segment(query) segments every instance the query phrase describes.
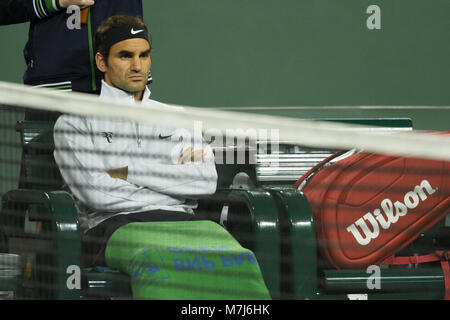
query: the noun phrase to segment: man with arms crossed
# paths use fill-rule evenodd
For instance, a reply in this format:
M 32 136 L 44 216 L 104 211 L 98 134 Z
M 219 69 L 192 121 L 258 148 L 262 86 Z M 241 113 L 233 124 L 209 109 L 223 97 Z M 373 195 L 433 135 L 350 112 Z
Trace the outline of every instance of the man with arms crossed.
M 243 296 L 251 298 L 265 298 L 269 297 L 253 255 L 239 246 L 221 226 L 209 221 L 198 221 L 194 213 L 196 202 L 192 199 L 215 193 L 217 178 L 213 153 L 209 145 L 204 142 L 201 149 L 192 150 L 191 142 L 183 136 L 183 130 L 144 125 L 127 121 L 63 115 L 56 122 L 54 135 L 56 148 L 54 155 L 63 178 L 73 195 L 80 212 L 80 222 L 85 231 L 83 245 L 86 266 L 111 265 L 121 269 L 122 263 L 114 264 L 114 255 L 126 256 L 122 271 L 138 277 L 145 276 L 150 279 L 168 279 L 185 285 L 197 276 L 175 280 L 182 270 L 187 270 L 183 261 L 188 261 L 190 268 L 194 260 L 199 269 L 210 269 L 209 275 L 216 274 L 212 281 L 217 289 L 228 286 L 229 278 L 220 281 L 222 271 L 217 266 L 229 267 L 232 260 L 225 260 L 224 254 L 220 255 L 222 260 L 215 260 L 224 249 L 239 258 L 239 267 L 243 264 L 244 258 L 253 275 L 248 281 L 235 277 L 237 281 L 243 283 L 251 293 Z M 98 29 L 96 35 L 96 65 L 104 75 L 100 97 L 116 99 L 125 105 L 137 103 L 147 108 L 171 108 L 150 98 L 150 91 L 146 86 L 151 64 L 151 40 L 145 23 L 139 18 L 127 16 L 113 16 L 105 21 Z M 148 260 L 152 250 L 139 251 L 144 242 L 152 248 L 160 238 L 169 237 L 167 250 L 157 249 L 160 266 L 152 264 L 156 257 L 151 257 L 152 267 L 147 266 L 144 273 L 142 267 Z M 164 234 L 155 236 L 150 233 L 128 232 L 128 226 L 137 224 L 149 226 L 148 222 L 158 222 L 157 227 L 172 222 Z M 134 290 L 134 295 L 143 298 L 154 297 L 154 293 L 159 292 L 156 298 L 192 298 L 191 292 L 187 295 L 186 289 L 178 295 L 172 295 L 173 290 L 167 290 L 167 286 L 158 291 L 154 288 L 140 295 Z M 177 232 L 175 221 L 192 222 L 182 226 L 183 233 L 188 229 L 198 234 L 196 228 L 207 227 L 206 242 Z M 202 247 L 205 251 L 202 256 L 205 267 L 201 268 L 201 262 L 198 257 L 179 258 L 183 250 L 173 248 L 183 245 L 192 253 L 191 247 Z M 112 237 L 120 238 L 122 233 L 126 241 L 134 242 L 135 247 L 123 250 L 108 243 Z M 209 298 L 208 292 L 198 291 L 194 297 Z M 209 238 L 209 234 L 220 234 L 221 241 Z M 129 260 L 136 262 L 138 258 L 146 260 L 131 267 Z M 134 289 L 142 287 L 140 279 L 135 279 Z M 174 262 L 174 270 L 166 269 L 169 260 Z M 204 278 L 198 278 L 195 283 L 201 283 Z M 256 294 L 250 289 L 254 285 Z

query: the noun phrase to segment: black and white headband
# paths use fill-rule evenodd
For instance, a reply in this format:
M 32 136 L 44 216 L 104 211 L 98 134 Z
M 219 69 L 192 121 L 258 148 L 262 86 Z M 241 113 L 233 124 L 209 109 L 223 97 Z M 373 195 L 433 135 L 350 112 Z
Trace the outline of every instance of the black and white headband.
M 148 41 L 150 45 L 152 41 L 151 37 L 147 32 L 145 28 L 140 25 L 136 24 L 129 24 L 131 25 L 126 25 L 110 29 L 105 33 L 104 38 L 104 50 L 105 48 L 107 53 L 113 45 L 119 42 L 130 39 L 144 39 Z

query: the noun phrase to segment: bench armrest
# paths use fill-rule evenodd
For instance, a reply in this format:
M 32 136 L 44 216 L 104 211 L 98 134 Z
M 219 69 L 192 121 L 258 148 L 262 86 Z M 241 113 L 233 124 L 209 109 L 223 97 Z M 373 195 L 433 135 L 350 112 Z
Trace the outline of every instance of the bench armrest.
M 203 204 L 210 208 L 213 207 L 222 210 L 220 219 L 226 228 L 236 239 L 241 245 L 253 251 L 257 259 L 267 286 L 273 299 L 279 299 L 281 293 L 280 280 L 281 254 L 280 250 L 281 246 L 281 237 L 277 203 L 270 193 L 261 188 L 249 190 L 243 189 L 219 188 L 214 195 L 202 200 Z M 219 218 L 216 216 L 214 220 L 218 222 Z

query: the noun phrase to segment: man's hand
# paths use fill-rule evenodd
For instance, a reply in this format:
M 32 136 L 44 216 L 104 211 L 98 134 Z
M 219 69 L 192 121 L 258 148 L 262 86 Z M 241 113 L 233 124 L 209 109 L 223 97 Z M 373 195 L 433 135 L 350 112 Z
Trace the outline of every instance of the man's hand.
M 118 178 L 127 181 L 128 171 L 128 167 L 122 167 L 124 168 L 112 169 L 107 171 L 108 174 L 113 178 Z
M 59 3 L 62 8 L 66 8 L 72 5 L 76 5 L 80 7 L 81 8 L 85 8 L 91 6 L 95 4 L 95 1 L 93 0 L 59 0 Z
M 187 148 L 180 157 L 178 163 L 179 164 L 184 164 L 189 162 L 193 162 L 201 160 L 203 160 L 204 156 L 204 151 L 202 150 L 197 150 L 193 152 L 191 147 Z

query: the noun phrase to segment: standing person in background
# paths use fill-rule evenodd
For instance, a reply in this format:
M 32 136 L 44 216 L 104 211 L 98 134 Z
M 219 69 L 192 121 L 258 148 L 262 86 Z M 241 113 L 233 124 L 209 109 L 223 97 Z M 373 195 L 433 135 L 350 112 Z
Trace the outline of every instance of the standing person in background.
M 117 14 L 128 14 L 143 17 L 142 0 L 5 0 L 1 0 L 0 5 L 0 25 L 30 22 L 29 38 L 24 50 L 24 56 L 27 68 L 24 74 L 24 84 L 39 87 L 98 94 L 101 87 L 101 74 L 96 73 L 94 45 L 94 35 L 97 28 L 104 19 Z M 25 120 L 55 120 L 59 114 L 41 112 L 37 113 L 27 112 L 25 116 Z M 147 82 L 151 83 L 151 75 L 149 74 Z

